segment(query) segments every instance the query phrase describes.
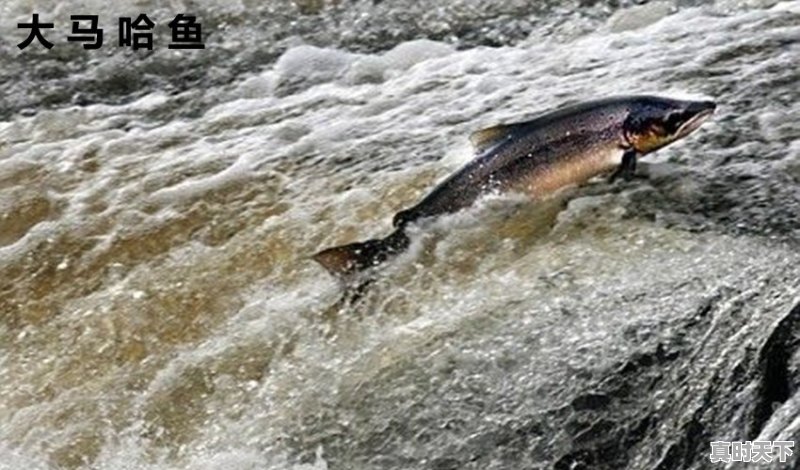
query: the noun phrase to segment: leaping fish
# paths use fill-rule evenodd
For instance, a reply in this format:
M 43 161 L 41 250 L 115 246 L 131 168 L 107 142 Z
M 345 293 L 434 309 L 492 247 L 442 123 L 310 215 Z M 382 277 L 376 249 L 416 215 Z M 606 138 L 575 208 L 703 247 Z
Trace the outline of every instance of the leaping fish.
M 345 280 L 360 272 L 379 265 L 408 248 L 410 240 L 406 232 L 407 227 L 424 219 L 458 211 L 470 206 L 483 195 L 495 192 L 520 192 L 538 201 L 567 186 L 579 185 L 596 176 L 611 172 L 610 182 L 619 177 L 630 179 L 635 172 L 637 159 L 655 151 L 690 134 L 714 113 L 717 104 L 711 101 L 690 101 L 645 95 L 613 97 L 567 106 L 539 116 L 529 121 L 495 126 L 472 133 L 470 138 L 477 156 L 459 170 L 445 179 L 415 205 L 394 215 L 393 220 L 394 231 L 386 237 L 329 248 L 315 254 L 313 258 L 331 273 Z

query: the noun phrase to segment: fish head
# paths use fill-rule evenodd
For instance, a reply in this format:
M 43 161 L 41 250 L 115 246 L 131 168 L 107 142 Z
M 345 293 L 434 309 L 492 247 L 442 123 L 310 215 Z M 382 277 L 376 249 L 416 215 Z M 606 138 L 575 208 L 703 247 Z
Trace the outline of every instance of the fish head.
M 695 101 L 679 100 L 656 97 L 647 97 L 633 103 L 630 107 L 629 114 L 623 125 L 624 137 L 627 145 L 634 148 L 641 156 L 659 149 L 688 135 L 694 131 L 714 113 L 716 105 L 713 101 Z

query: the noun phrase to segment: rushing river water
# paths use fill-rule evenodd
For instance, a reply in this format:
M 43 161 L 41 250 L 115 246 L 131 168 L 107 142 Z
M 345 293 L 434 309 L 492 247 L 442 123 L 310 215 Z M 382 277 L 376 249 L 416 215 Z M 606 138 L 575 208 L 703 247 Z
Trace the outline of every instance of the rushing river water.
M 800 2 L 754 1 L 610 3 L 595 2 L 331 2 L 183 1 L 132 2 L 10 0 L 0 5 L 0 118 L 0 469 L 354 469 L 707 468 L 711 440 L 800 439 L 797 348 L 800 319 L 800 204 Z M 321 248 L 389 233 L 392 213 L 411 205 L 439 180 L 470 159 L 469 132 L 498 123 L 520 120 L 565 103 L 630 92 L 713 98 L 720 104 L 715 118 L 687 139 L 644 159 L 637 180 L 610 185 L 601 180 L 540 205 L 514 195 L 486 198 L 469 210 L 414 228 L 411 250 L 390 264 L 364 299 L 355 305 L 339 305 L 340 286 L 308 257 Z M 159 42 L 151 54 L 119 50 L 112 35 L 101 50 L 88 52 L 59 38 L 54 49 L 16 49 L 23 36 L 15 27 L 35 12 L 67 34 L 69 14 L 93 13 L 109 26 L 122 14 L 146 12 L 160 21 L 182 12 L 198 14 L 206 36 L 205 51 L 172 51 Z

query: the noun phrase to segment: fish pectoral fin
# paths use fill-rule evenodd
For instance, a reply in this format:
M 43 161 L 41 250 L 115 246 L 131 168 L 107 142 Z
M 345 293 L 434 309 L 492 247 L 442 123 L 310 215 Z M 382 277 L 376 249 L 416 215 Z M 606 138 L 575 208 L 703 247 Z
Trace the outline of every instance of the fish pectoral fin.
M 475 149 L 476 153 L 480 153 L 503 142 L 511 137 L 514 131 L 515 125 L 499 125 L 480 130 L 473 133 L 469 137 L 474 149 Z
M 635 149 L 629 149 L 624 152 L 621 163 L 609 178 L 609 183 L 613 183 L 617 178 L 621 177 L 627 181 L 634 179 L 637 163 L 637 155 Z

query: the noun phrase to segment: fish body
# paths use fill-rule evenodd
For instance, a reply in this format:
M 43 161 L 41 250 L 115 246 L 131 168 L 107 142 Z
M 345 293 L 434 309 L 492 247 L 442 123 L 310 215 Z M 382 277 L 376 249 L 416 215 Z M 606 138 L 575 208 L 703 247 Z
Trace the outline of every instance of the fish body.
M 596 176 L 613 171 L 612 179 L 618 176 L 629 177 L 634 173 L 637 159 L 689 134 L 714 112 L 716 104 L 710 101 L 688 101 L 652 96 L 624 96 L 591 101 L 565 107 L 524 122 L 496 126 L 476 132 L 470 137 L 477 153 L 475 158 L 439 184 L 415 205 L 396 214 L 392 220 L 396 230 L 386 238 L 360 242 L 324 250 L 314 255 L 314 259 L 335 275 L 345 277 L 377 265 L 407 248 L 409 240 L 405 232 L 406 227 L 423 219 L 458 211 L 470 206 L 487 193 L 512 191 L 526 194 L 535 199 L 542 199 L 568 186 L 579 185 Z

